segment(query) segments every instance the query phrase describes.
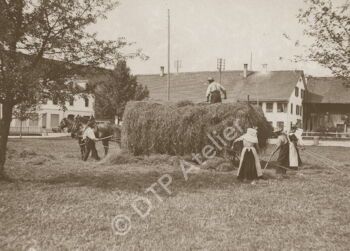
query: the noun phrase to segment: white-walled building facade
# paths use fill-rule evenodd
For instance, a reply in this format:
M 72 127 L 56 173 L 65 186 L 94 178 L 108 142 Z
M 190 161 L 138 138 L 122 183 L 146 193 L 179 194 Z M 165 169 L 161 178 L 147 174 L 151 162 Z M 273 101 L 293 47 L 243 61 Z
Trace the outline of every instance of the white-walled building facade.
M 93 95 L 86 95 L 86 97 L 82 97 L 77 95 L 71 100 L 66 102 L 66 108 L 65 112 L 58 104 L 56 100 L 47 100 L 39 105 L 34 113 L 32 114 L 31 118 L 25 121 L 21 121 L 17 118 L 13 118 L 10 127 L 10 134 L 18 134 L 21 132 L 24 134 L 34 134 L 38 135 L 49 132 L 58 132 L 60 122 L 63 118 L 72 117 L 72 118 L 77 115 L 90 117 L 90 116 L 94 115 L 94 103 L 95 101 Z M 81 87 L 86 88 L 87 81 L 81 80 L 76 83 Z M 0 114 L 0 118 L 2 118 L 2 114 Z M 3 111 L 0 109 L 0 113 Z
M 64 118 L 69 117 L 73 117 L 77 115 L 84 116 L 89 116 L 94 115 L 94 100 L 92 96 L 88 97 L 89 98 L 76 97 L 71 101 L 66 103 L 67 110 L 63 111 L 61 107 L 56 103 L 52 100 L 48 100 L 45 104 L 41 104 L 38 108 L 36 112 L 37 116 L 33 116 L 33 119 L 28 119 L 27 121 L 23 121 L 22 124 L 23 129 L 27 128 L 32 131 L 36 128 L 41 129 L 44 131 L 57 131 L 60 121 Z M 19 119 L 13 119 L 11 123 L 11 129 L 9 130 L 14 130 L 21 126 L 21 123 Z
M 305 86 L 302 76 L 296 84 L 294 89 L 293 89 L 289 99 L 285 100 L 281 100 L 275 101 L 271 100 L 261 101 L 260 105 L 261 105 L 262 109 L 264 112 L 265 116 L 274 128 L 280 128 L 286 130 L 290 130 L 291 126 L 295 124 L 302 128 L 303 122 L 303 100 L 305 96 Z

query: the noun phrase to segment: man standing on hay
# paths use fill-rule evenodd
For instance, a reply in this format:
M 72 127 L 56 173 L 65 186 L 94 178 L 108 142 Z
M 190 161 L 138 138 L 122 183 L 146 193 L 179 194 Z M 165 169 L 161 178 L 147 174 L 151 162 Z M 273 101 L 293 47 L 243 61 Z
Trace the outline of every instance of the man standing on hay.
M 85 146 L 85 148 L 83 160 L 86 161 L 88 158 L 91 152 L 92 157 L 97 160 L 100 160 L 97 150 L 96 151 L 95 141 L 97 141 L 96 137 L 93 130 L 89 125 L 89 121 L 87 118 L 83 118 L 82 120 L 83 128 L 83 139 Z
M 215 82 L 214 79 L 215 78 L 210 77 L 208 80 L 209 85 L 206 92 L 207 102 L 209 102 L 212 104 L 217 103 L 221 103 L 222 101 L 221 96 L 221 92 L 224 96 L 224 99 L 228 98 L 227 97 L 225 88 L 219 83 Z
M 239 167 L 237 174 L 237 178 L 242 181 L 246 180 L 251 181 L 262 178 L 262 171 L 258 154 L 257 149 L 258 149 L 258 145 L 257 130 L 253 128 L 248 128 L 246 133 L 234 141 L 235 142 L 239 141 L 243 141 L 243 147 L 240 160 Z
M 279 149 L 279 155 L 277 161 L 279 167 L 278 167 L 276 171 L 277 173 L 286 174 L 286 169 L 298 170 L 302 163 L 299 152 L 298 145 L 302 145 L 301 135 L 302 131 L 295 126 L 293 126 L 289 134 L 283 132 L 283 129 L 278 129 L 274 131 L 278 136 L 276 148 L 271 155 L 272 157 Z

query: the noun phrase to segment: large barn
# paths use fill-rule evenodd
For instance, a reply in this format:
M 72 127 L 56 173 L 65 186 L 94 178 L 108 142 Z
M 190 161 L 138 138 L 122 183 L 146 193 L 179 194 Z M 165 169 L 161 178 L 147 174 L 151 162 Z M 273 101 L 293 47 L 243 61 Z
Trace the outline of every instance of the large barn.
M 307 83 L 307 90 L 308 88 L 307 96 L 304 102 L 304 129 L 308 131 L 320 131 L 324 130 L 326 131 L 343 133 L 346 132 L 350 132 L 349 126 L 350 120 L 350 85 L 343 80 L 332 77 L 309 77 Z

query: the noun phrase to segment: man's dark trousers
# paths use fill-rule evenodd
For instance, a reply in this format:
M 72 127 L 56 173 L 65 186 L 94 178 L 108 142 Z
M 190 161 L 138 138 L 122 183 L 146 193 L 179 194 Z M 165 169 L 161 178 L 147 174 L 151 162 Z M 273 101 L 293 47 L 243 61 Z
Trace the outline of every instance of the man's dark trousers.
M 218 90 L 211 92 L 210 97 L 210 103 L 212 104 L 216 103 L 220 103 L 222 102 L 221 95 L 220 91 Z
M 97 160 L 101 160 L 100 159 L 97 152 L 95 144 L 95 141 L 88 138 L 86 138 L 85 141 L 85 152 L 84 159 L 82 160 L 86 161 L 88 159 L 90 152 L 92 153 L 92 157 Z

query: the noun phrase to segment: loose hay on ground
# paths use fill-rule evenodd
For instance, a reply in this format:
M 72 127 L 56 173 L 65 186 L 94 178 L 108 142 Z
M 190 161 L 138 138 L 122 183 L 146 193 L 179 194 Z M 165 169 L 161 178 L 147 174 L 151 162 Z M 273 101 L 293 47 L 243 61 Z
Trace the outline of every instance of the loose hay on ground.
M 120 149 L 116 150 L 118 151 L 109 152 L 107 156 L 99 162 L 100 164 L 115 165 L 128 164 L 137 163 L 145 165 L 157 165 L 164 164 L 171 165 L 175 166 L 180 164 L 180 159 L 176 156 L 172 156 L 165 154 L 156 154 L 148 156 L 147 155 L 141 156 L 135 156 L 126 150 Z
M 219 250 L 293 250 L 348 250 L 350 245 L 349 232 L 350 217 L 348 208 L 350 208 L 349 191 L 350 187 L 349 178 L 334 172 L 327 174 L 321 166 L 322 174 L 310 169 L 305 177 L 293 176 L 289 179 L 274 179 L 264 183 L 260 181 L 254 186 L 237 182 L 233 173 L 220 174 L 200 171 L 199 175 L 188 174 L 189 180 L 185 181 L 181 170 L 173 172 L 174 168 L 162 170 L 154 166 L 129 165 L 130 170 L 119 168 L 93 168 L 96 163 L 92 161 L 84 162 L 79 159 L 80 153 L 76 141 L 68 139 L 60 141 L 56 139 L 43 140 L 33 139 L 16 140 L 10 139 L 10 147 L 18 152 L 13 159 L 7 161 L 7 172 L 16 182 L 0 182 L 0 228 L 1 250 L 26 250 L 30 249 L 43 250 L 132 250 L 136 247 L 142 247 L 146 250 L 180 250 L 184 249 Z M 20 158 L 19 153 L 25 148 L 34 149 L 40 157 L 48 152 L 55 144 L 55 155 L 58 161 L 55 165 L 51 162 L 41 166 L 28 166 L 21 164 L 28 160 Z M 169 187 L 172 194 L 160 193 L 163 203 L 158 202 L 153 194 L 146 195 L 144 191 L 165 173 L 171 174 L 173 180 Z M 118 236 L 112 231 L 111 222 L 118 213 L 132 217 L 132 230 L 126 236 Z M 152 202 L 152 210 L 145 220 L 132 212 L 131 204 L 138 195 L 148 197 Z M 309 147 L 323 156 L 332 152 L 332 158 L 349 164 L 348 148 L 334 147 Z M 63 157 L 69 153 L 73 153 L 77 159 Z M 302 156 L 303 161 L 309 161 L 310 165 L 316 165 L 313 159 L 308 160 Z M 273 147 L 265 154 L 269 156 Z
M 37 156 L 31 159 L 26 162 L 27 165 L 42 165 L 49 161 L 50 161 L 50 159 L 44 156 Z
M 127 151 L 122 149 L 118 149 L 115 151 L 111 151 L 98 163 L 103 164 L 108 164 L 112 165 L 125 164 L 134 163 L 138 161 L 136 157 L 132 155 Z
M 203 169 L 219 171 L 230 171 L 234 170 L 234 167 L 232 163 L 226 159 L 224 158 L 219 157 L 215 157 L 208 160 L 204 162 L 199 166 Z
M 26 149 L 22 151 L 19 155 L 21 158 L 25 158 L 33 156 L 35 156 L 38 154 L 33 150 L 28 150 Z

